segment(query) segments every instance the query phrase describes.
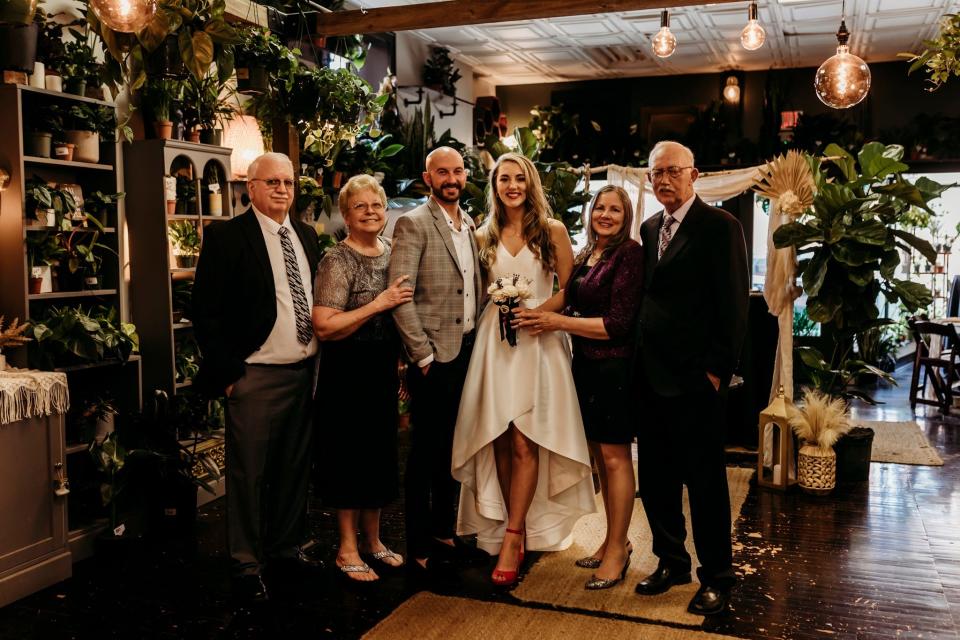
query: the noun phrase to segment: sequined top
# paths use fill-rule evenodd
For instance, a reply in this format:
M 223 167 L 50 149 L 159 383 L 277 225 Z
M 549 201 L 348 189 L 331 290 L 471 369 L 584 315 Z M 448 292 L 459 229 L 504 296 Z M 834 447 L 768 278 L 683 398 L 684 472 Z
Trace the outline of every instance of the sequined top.
M 643 249 L 636 241 L 628 239 L 615 249 L 611 254 L 590 267 L 584 262 L 577 266 L 570 279 L 566 295 L 567 308 L 563 312 L 567 315 L 591 318 L 601 317 L 610 340 L 596 340 L 573 335 L 574 352 L 589 359 L 625 358 L 630 356 L 634 347 L 635 325 L 642 297 L 644 264 Z
M 365 256 L 342 241 L 327 251 L 318 266 L 314 287 L 314 305 L 347 311 L 359 308 L 371 302 L 388 287 L 388 268 L 391 251 L 390 239 L 380 238 L 385 250 L 378 256 Z M 395 334 L 391 313 L 387 312 L 378 314 L 371 318 L 349 337 L 358 340 L 367 341 L 392 339 Z

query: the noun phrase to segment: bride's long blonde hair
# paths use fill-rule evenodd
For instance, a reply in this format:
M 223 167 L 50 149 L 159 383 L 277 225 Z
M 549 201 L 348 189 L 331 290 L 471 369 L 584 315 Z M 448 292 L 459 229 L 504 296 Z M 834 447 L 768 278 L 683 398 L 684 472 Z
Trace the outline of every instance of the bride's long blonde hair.
M 518 165 L 525 179 L 526 191 L 525 212 L 522 219 L 522 235 L 528 247 L 547 269 L 555 269 L 556 251 L 551 241 L 548 220 L 552 216 L 537 169 L 528 158 L 516 153 L 506 153 L 498 158 L 491 172 L 487 189 L 488 213 L 486 219 L 480 228 L 481 245 L 479 259 L 484 268 L 488 270 L 495 261 L 502 229 L 507 221 L 505 208 L 497 194 L 496 184 L 503 165 L 509 161 Z

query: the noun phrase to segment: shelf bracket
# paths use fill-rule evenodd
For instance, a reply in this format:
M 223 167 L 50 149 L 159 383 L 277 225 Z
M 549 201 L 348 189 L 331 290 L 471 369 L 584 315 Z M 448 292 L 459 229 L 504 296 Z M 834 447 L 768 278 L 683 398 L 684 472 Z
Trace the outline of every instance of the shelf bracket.
M 424 89 L 422 86 L 417 88 L 417 96 L 416 100 L 404 98 L 404 106 L 408 107 L 422 104 L 424 95 Z

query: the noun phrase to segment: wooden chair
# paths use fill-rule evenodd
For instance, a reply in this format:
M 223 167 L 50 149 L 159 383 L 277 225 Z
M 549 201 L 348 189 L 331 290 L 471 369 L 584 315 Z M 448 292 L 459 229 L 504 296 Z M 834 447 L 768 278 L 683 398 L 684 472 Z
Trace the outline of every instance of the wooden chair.
M 954 324 L 944 324 L 923 320 L 910 320 L 909 324 L 916 346 L 916 350 L 910 390 L 910 407 L 915 409 L 917 404 L 927 404 L 939 407 L 941 413 L 948 414 L 953 402 L 953 391 L 951 387 L 958 374 L 956 349 L 946 349 L 944 345 L 956 345 L 960 343 Z M 925 398 L 924 393 L 928 379 L 936 395 L 936 399 Z

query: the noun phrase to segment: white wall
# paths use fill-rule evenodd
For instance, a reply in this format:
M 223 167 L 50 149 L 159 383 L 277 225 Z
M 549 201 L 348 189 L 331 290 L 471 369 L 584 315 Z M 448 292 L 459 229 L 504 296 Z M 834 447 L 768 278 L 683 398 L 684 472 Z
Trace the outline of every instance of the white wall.
M 397 83 L 399 87 L 422 85 L 422 66 L 429 55 L 429 44 L 421 39 L 406 32 L 397 32 L 396 37 L 396 49 Z M 448 129 L 454 137 L 469 145 L 473 143 L 473 106 L 460 102 L 457 106 L 457 111 L 454 116 L 440 117 L 436 111 L 450 111 L 451 103 L 449 98 L 442 98 L 438 101 L 432 101 L 432 111 L 434 115 L 435 131 L 438 136 Z M 459 61 L 455 63 L 462 76 L 457 85 L 457 97 L 473 103 L 475 96 L 475 85 L 473 68 Z M 416 99 L 415 90 L 401 89 L 399 95 L 399 108 L 404 118 L 410 117 L 417 106 L 404 107 L 404 99 Z

